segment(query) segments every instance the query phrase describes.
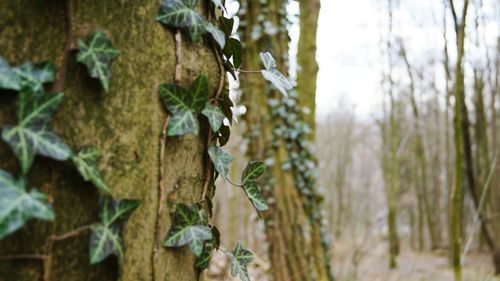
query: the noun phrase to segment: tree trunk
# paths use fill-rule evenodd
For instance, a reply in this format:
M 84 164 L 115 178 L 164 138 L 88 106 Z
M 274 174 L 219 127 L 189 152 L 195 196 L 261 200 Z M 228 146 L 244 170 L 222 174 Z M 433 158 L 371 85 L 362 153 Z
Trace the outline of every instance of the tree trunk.
M 291 144 L 291 140 L 284 137 L 275 130 L 278 126 L 287 126 L 286 120 L 277 113 L 269 103 L 269 99 L 274 99 L 281 103 L 283 98 L 279 93 L 268 88 L 267 83 L 259 76 L 247 76 L 241 79 L 241 88 L 243 92 L 243 102 L 248 109 L 244 117 L 249 141 L 249 154 L 253 159 L 271 160 L 270 177 L 265 180 L 264 189 L 267 198 L 271 198 L 270 203 L 270 209 L 264 213 L 266 233 L 269 244 L 268 256 L 272 266 L 272 278 L 276 281 L 328 280 L 328 264 L 324 260 L 326 256 L 323 250 L 323 242 L 320 238 L 321 233 L 319 224 L 311 223 L 308 211 L 304 206 L 307 202 L 298 189 L 294 168 L 284 169 L 286 163 L 290 163 L 290 153 L 296 151 L 286 146 Z M 257 70 L 262 68 L 259 58 L 259 52 L 270 51 L 276 59 L 278 69 L 286 74 L 286 64 L 288 60 L 288 47 L 289 39 L 285 27 L 286 7 L 287 1 L 281 0 L 272 0 L 265 2 L 247 0 L 241 2 L 240 14 L 242 38 L 245 43 L 242 68 L 249 70 Z
M 320 0 L 309 0 L 307 1 L 299 1 L 300 9 L 300 33 L 298 51 L 297 89 L 300 104 L 308 108 L 310 113 L 304 116 L 306 122 L 314 132 L 315 124 L 315 107 L 316 87 L 317 75 L 319 67 L 316 58 L 316 34 L 320 9 Z M 311 133 L 310 136 L 311 140 L 314 140 L 315 133 Z
M 462 271 L 460 258 L 462 242 L 461 234 L 462 230 L 462 209 L 463 187 L 464 142 L 463 126 L 464 100 L 464 77 L 462 65 L 464 55 L 465 29 L 466 19 L 468 4 L 468 0 L 465 0 L 464 4 L 463 13 L 459 23 L 456 17 L 456 13 L 452 5 L 452 11 L 455 19 L 455 23 L 457 40 L 457 59 L 455 71 L 454 93 L 455 97 L 454 124 L 455 150 L 455 178 L 454 185 L 451 196 L 452 196 L 452 247 L 453 251 L 452 260 L 455 277 L 455 281 L 462 281 Z M 449 2 L 453 5 L 453 0 Z
M 98 221 L 98 195 L 94 187 L 84 182 L 69 164 L 38 158 L 30 174 L 30 183 L 50 194 L 57 218 L 54 223 L 35 221 L 0 242 L 0 255 L 39 254 L 48 256 L 46 260 L 9 260 L 0 262 L 0 280 L 34 281 L 81 280 L 135 280 L 198 280 L 199 272 L 193 268 L 194 256 L 186 249 L 166 249 L 159 246 L 157 258 L 152 258 L 155 240 L 155 225 L 158 220 L 160 136 L 166 115 L 158 95 L 158 84 L 174 81 L 176 47 L 172 30 L 164 28 L 154 19 L 159 7 L 158 1 L 67 1 L 1 1 L 0 8 L 0 54 L 13 64 L 29 61 L 53 60 L 59 73 L 66 72 L 63 102 L 53 120 L 54 129 L 75 152 L 85 146 L 96 146 L 102 153 L 100 164 L 104 179 L 110 186 L 114 197 L 140 199 L 143 203 L 131 216 L 124 230 L 125 255 L 120 271 L 114 258 L 95 265 L 89 265 L 89 233 L 58 242 L 47 243 L 47 237 L 67 232 L 84 225 Z M 164 183 L 167 200 L 160 222 L 160 234 L 162 240 L 171 223 L 169 212 L 177 202 L 193 203 L 199 200 L 207 173 L 205 154 L 207 125 L 203 124 L 200 136 L 166 137 Z M 84 38 L 97 28 L 108 35 L 121 53 L 111 66 L 112 75 L 109 93 L 104 93 L 96 80 L 89 78 L 86 69 L 77 63 L 75 53 L 69 53 L 66 67 L 64 51 L 67 40 L 74 43 L 77 37 Z M 194 44 L 183 40 L 182 85 L 188 85 L 201 72 L 208 76 L 210 92 L 214 92 L 219 82 L 219 72 L 214 53 L 202 43 Z M 14 119 L 13 105 L 15 96 L 1 93 L 0 98 L 0 124 L 12 123 Z M 1 169 L 16 171 L 14 156 L 3 142 L 0 146 Z

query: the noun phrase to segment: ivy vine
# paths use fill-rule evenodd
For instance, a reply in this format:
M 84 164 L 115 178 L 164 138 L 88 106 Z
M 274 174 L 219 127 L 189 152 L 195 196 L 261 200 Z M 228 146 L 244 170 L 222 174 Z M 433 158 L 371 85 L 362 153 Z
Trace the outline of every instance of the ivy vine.
M 49 237 L 50 241 L 59 241 L 79 235 L 85 231 L 90 231 L 89 248 L 90 264 L 97 264 L 113 254 L 121 262 L 124 255 L 122 230 L 129 217 L 141 204 L 140 200 L 113 198 L 111 189 L 103 179 L 97 165 L 99 150 L 93 147 L 83 147 L 76 154 L 51 128 L 52 116 L 63 101 L 64 96 L 62 92 L 51 93 L 44 86 L 55 81 L 55 68 L 53 62 L 27 63 L 12 68 L 4 58 L 0 56 L 0 89 L 18 92 L 16 107 L 17 123 L 2 126 L 2 139 L 9 145 L 20 164 L 20 172 L 15 175 L 0 169 L 0 240 L 18 230 L 31 219 L 54 221 L 56 216 L 47 195 L 34 187 L 28 188 L 27 175 L 37 155 L 72 163 L 83 179 L 93 184 L 100 192 L 100 221 L 80 227 L 62 235 Z M 221 95 L 223 78 L 215 95 L 209 94 L 207 77 L 201 72 L 189 87 L 180 86 L 177 75 L 174 83 L 164 83 L 158 86 L 159 97 L 170 114 L 166 121 L 166 137 L 178 137 L 188 134 L 199 135 L 201 117 L 210 125 L 206 153 L 213 167 L 207 174 L 208 180 L 207 185 L 215 186 L 215 181 L 219 175 L 244 192 L 258 213 L 269 208 L 258 184 L 266 169 L 266 163 L 258 161 L 250 161 L 242 173 L 240 185 L 228 178 L 229 167 L 234 157 L 222 148 L 228 141 L 233 117 L 231 108 L 233 104 L 227 93 Z M 258 70 L 240 70 L 242 59 L 242 43 L 233 35 L 234 19 L 221 16 L 216 22 L 208 22 L 195 10 L 199 0 L 163 0 L 155 19 L 167 27 L 186 32 L 192 42 L 197 42 L 203 37 L 212 45 L 223 74 L 227 72 L 237 79 L 236 73 L 259 73 L 286 97 L 293 87 L 288 78 L 277 69 L 275 60 L 269 52 L 259 54 L 265 68 Z M 222 250 L 231 261 L 231 274 L 245 281 L 249 280 L 247 266 L 253 259 L 253 255 L 238 242 L 233 251 L 220 249 L 220 234 L 217 228 L 209 223 L 207 210 L 211 212 L 212 201 L 205 194 L 207 186 L 205 186 L 204 196 L 193 205 L 176 204 L 171 225 L 164 239 L 163 246 L 170 248 L 188 247 L 196 258 L 194 268 L 206 269 L 215 250 Z M 89 77 L 98 79 L 105 93 L 109 90 L 111 77 L 110 64 L 121 53 L 103 32 L 97 30 L 85 38 L 77 38 L 77 61 L 87 67 Z M 215 7 L 224 9 L 223 1 L 211 0 Z M 158 214 L 161 215 L 162 207 L 161 199 Z
M 55 68 L 53 62 L 25 63 L 17 67 L 11 67 L 5 59 L 0 56 L 0 89 L 16 91 L 18 93 L 16 105 L 16 124 L 2 126 L 2 140 L 8 144 L 19 162 L 20 172 L 15 175 L 0 169 L 0 239 L 17 231 L 31 219 L 54 221 L 56 216 L 47 195 L 34 187 L 28 188 L 27 175 L 31 168 L 36 155 L 39 155 L 61 161 L 71 160 L 76 169 L 85 181 L 90 181 L 101 192 L 101 200 L 100 222 L 90 225 L 86 225 L 59 236 L 53 234 L 48 240 L 53 241 L 61 241 L 78 235 L 84 231 L 90 230 L 89 251 L 91 265 L 100 262 L 111 255 L 116 255 L 121 262 L 123 255 L 121 231 L 128 217 L 140 204 L 139 200 L 113 198 L 109 187 L 102 178 L 97 166 L 98 150 L 92 147 L 83 148 L 76 155 L 51 128 L 52 116 L 63 101 L 64 94 L 60 92 L 53 93 L 46 91 L 45 84 L 55 82 Z M 99 79 L 105 91 L 108 90 L 111 73 L 109 69 L 111 61 L 120 53 L 102 32 L 96 31 L 86 40 L 78 39 L 77 61 L 86 65 L 90 76 Z

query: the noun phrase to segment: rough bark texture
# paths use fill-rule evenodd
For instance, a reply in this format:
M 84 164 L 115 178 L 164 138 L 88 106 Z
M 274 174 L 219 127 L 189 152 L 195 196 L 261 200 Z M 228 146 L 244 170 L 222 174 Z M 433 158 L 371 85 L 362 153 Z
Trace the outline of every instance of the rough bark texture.
M 160 135 L 166 114 L 160 102 L 157 88 L 160 83 L 174 81 L 175 47 L 173 32 L 164 28 L 154 20 L 159 5 L 158 1 L 73 1 L 67 14 L 68 4 L 63 1 L 14 1 L 0 2 L 0 54 L 14 64 L 30 61 L 54 60 L 59 73 L 63 71 L 64 47 L 68 36 L 67 27 L 71 19 L 72 42 L 77 37 L 85 37 L 98 28 L 107 34 L 121 53 L 111 66 L 112 75 L 109 92 L 105 94 L 96 80 L 89 78 L 86 68 L 76 62 L 75 53 L 71 52 L 68 58 L 64 101 L 54 117 L 54 129 L 74 151 L 86 146 L 95 146 L 101 150 L 100 168 L 115 197 L 140 199 L 143 203 L 132 215 L 124 230 L 125 256 L 120 271 L 114 258 L 92 267 L 89 263 L 88 233 L 47 246 L 48 235 L 65 233 L 80 226 L 98 221 L 98 195 L 95 188 L 82 180 L 70 163 L 59 163 L 38 157 L 30 175 L 30 184 L 51 194 L 57 218 L 55 223 L 32 221 L 24 228 L 0 242 L 0 255 L 43 254 L 49 257 L 45 262 L 38 260 L 1 261 L 0 266 L 0 281 L 67 280 L 197 280 L 199 273 L 193 269 L 193 257 L 187 249 L 171 250 L 160 247 L 156 263 L 156 276 L 152 277 L 152 255 L 159 197 L 158 191 Z M 165 190 L 167 200 L 160 225 L 162 240 L 170 224 L 169 212 L 173 209 L 173 202 L 193 202 L 199 199 L 206 176 L 205 152 L 206 136 L 167 137 L 165 160 Z M 213 52 L 202 43 L 194 44 L 185 42 L 183 46 L 183 85 L 189 84 L 200 71 L 208 75 L 211 94 L 215 91 L 220 79 L 219 72 Z M 0 94 L 0 125 L 14 122 L 15 93 Z M 15 157 L 3 142 L 0 146 L 0 168 L 17 171 Z M 204 124 L 201 132 L 207 132 Z
M 286 140 L 276 134 L 273 127 L 283 121 L 275 120 L 269 102 L 270 98 L 281 99 L 280 94 L 267 88 L 267 83 L 259 76 L 252 76 L 240 74 L 243 101 L 247 108 L 245 119 L 249 140 L 249 155 L 255 159 L 272 159 L 273 163 L 269 170 L 272 175 L 266 184 L 266 197 L 272 198 L 274 202 L 270 205 L 270 210 L 265 212 L 264 217 L 266 224 L 266 235 L 269 242 L 269 259 L 272 263 L 271 276 L 276 281 L 328 280 L 328 274 L 327 265 L 324 261 L 325 255 L 321 246 L 319 225 L 311 225 L 304 207 L 304 201 L 295 183 L 293 170 L 286 171 L 282 169 L 283 164 L 289 160 L 289 152 L 285 146 Z M 246 0 L 241 2 L 240 14 L 242 30 L 242 41 L 245 45 L 242 69 L 251 70 L 261 69 L 258 53 L 262 51 L 270 51 L 276 59 L 279 69 L 286 74 L 286 68 L 289 39 L 285 29 L 286 1 L 280 0 L 274 0 L 263 2 Z M 270 29 L 264 27 L 269 23 L 278 31 L 274 34 L 266 33 Z

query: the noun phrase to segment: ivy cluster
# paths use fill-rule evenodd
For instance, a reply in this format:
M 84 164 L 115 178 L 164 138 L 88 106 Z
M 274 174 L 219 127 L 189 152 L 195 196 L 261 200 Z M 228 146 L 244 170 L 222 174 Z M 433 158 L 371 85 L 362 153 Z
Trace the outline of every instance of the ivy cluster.
M 16 107 L 17 124 L 2 126 L 2 138 L 10 147 L 19 161 L 21 171 L 15 175 L 0 169 L 0 239 L 20 229 L 28 221 L 34 218 L 53 222 L 56 216 L 48 195 L 35 188 L 28 188 L 28 174 L 36 155 L 72 163 L 84 180 L 92 183 L 100 192 L 100 221 L 79 229 L 90 229 L 89 252 L 91 264 L 99 263 L 113 254 L 121 261 L 123 257 L 122 230 L 131 213 L 140 205 L 140 200 L 113 198 L 111 189 L 103 179 L 97 165 L 99 151 L 92 147 L 85 147 L 76 153 L 51 129 L 52 116 L 62 102 L 64 94 L 60 92 L 49 92 L 46 84 L 55 82 L 55 67 L 51 61 L 37 64 L 27 63 L 13 68 L 0 56 L 0 89 L 19 92 Z M 210 126 L 208 137 L 207 154 L 214 168 L 210 177 L 212 187 L 219 175 L 230 182 L 228 171 L 233 158 L 223 147 L 228 142 L 232 115 L 232 103 L 227 94 L 216 93 L 212 98 L 209 94 L 207 77 L 201 72 L 188 88 L 174 83 L 162 83 L 158 89 L 162 102 L 170 114 L 166 130 L 166 136 L 176 137 L 188 134 L 198 135 L 200 130 L 199 118 L 205 118 Z M 216 44 L 217 55 L 221 57 L 224 69 L 235 78 L 241 64 L 242 46 L 240 41 L 232 35 L 235 19 L 220 17 L 216 24 L 207 22 L 196 11 L 198 0 L 164 0 L 155 19 L 169 27 L 185 30 L 194 43 L 204 37 L 208 42 Z M 194 266 L 199 269 L 206 269 L 214 251 L 219 249 L 220 234 L 216 227 L 209 224 L 204 201 L 211 210 L 211 202 L 209 196 L 192 205 L 176 204 L 172 224 L 163 242 L 164 247 L 182 247 L 186 245 L 197 258 Z M 87 38 L 77 40 L 77 61 L 85 65 L 90 76 L 99 80 L 104 90 L 108 92 L 111 75 L 109 65 L 120 53 L 103 32 L 96 31 Z M 241 177 L 241 184 L 233 184 L 244 191 L 257 212 L 268 210 L 268 206 L 258 184 L 266 169 L 266 163 L 251 160 L 247 165 Z M 259 54 L 265 68 L 260 71 L 264 79 L 285 95 L 293 88 L 288 79 L 277 69 L 275 59 L 268 53 Z M 223 251 L 231 261 L 231 274 L 245 281 L 250 280 L 246 265 L 253 260 L 253 254 L 238 243 L 233 251 Z M 219 0 L 211 0 L 215 6 L 223 9 L 223 3 Z M 53 235 L 53 241 L 61 238 Z
M 49 202 L 47 195 L 34 187 L 28 188 L 28 174 L 37 154 L 60 161 L 71 161 L 84 180 L 92 182 L 101 194 L 100 203 L 100 221 L 90 226 L 91 232 L 89 247 L 91 265 L 100 262 L 112 254 L 122 260 L 123 254 L 121 231 L 128 217 L 141 203 L 137 200 L 113 198 L 109 187 L 102 178 L 97 163 L 99 153 L 96 148 L 86 147 L 75 154 L 51 128 L 52 116 L 62 102 L 64 94 L 60 92 L 52 93 L 46 90 L 46 85 L 55 81 L 55 68 L 52 62 L 45 62 L 36 64 L 26 63 L 16 67 L 11 67 L 6 60 L 0 57 L 0 89 L 16 91 L 18 94 L 16 106 L 17 123 L 2 126 L 2 139 L 8 144 L 19 161 L 20 172 L 15 175 L 0 169 L 0 239 L 18 230 L 29 220 L 36 219 L 54 221 L 56 217 L 53 207 Z M 77 61 L 86 65 L 90 76 L 99 79 L 104 90 L 108 91 L 110 75 L 109 64 L 120 53 L 102 32 L 96 31 L 87 39 L 78 39 Z
M 288 159 L 282 165 L 282 170 L 291 170 L 294 177 L 294 181 L 299 192 L 305 200 L 303 200 L 304 209 L 311 223 L 318 223 L 320 226 L 321 243 L 325 253 L 325 259 L 327 267 L 329 267 L 329 257 L 326 253 L 328 252 L 330 242 L 323 214 L 320 205 L 324 201 L 324 197 L 316 191 L 317 179 L 317 161 L 312 152 L 313 150 L 309 137 L 312 131 L 308 123 L 304 121 L 301 110 L 298 103 L 298 96 L 296 91 L 291 91 L 289 95 L 280 99 L 270 99 L 269 104 L 273 116 L 275 120 L 279 120 L 279 125 L 274 128 L 273 135 L 274 139 L 273 144 L 277 145 L 278 140 L 284 140 L 288 152 Z
M 211 99 L 208 89 L 208 81 L 204 74 L 200 73 L 194 82 L 188 87 L 183 87 L 173 83 L 166 83 L 159 86 L 159 93 L 164 105 L 171 115 L 167 127 L 167 136 L 181 136 L 187 134 L 198 135 L 200 130 L 199 119 L 202 115 L 211 127 L 208 137 L 207 153 L 214 167 L 211 186 L 215 186 L 215 180 L 219 175 L 234 185 L 242 188 L 257 212 L 268 210 L 268 205 L 258 186 L 258 181 L 265 172 L 266 166 L 263 162 L 255 161 L 249 162 L 243 172 L 241 179 L 241 184 L 234 184 L 228 177 L 229 166 L 234 158 L 231 154 L 222 148 L 227 142 L 229 137 L 229 127 L 233 118 L 231 108 L 233 104 L 227 92 L 222 95 L 218 91 Z M 164 0 L 155 19 L 169 27 L 180 29 L 188 33 L 191 40 L 197 43 L 204 34 L 206 40 L 217 44 L 217 55 L 222 57 L 222 67 L 236 79 L 235 73 L 241 64 L 242 47 L 241 43 L 237 38 L 231 37 L 234 25 L 234 19 L 222 17 L 218 19 L 217 26 L 211 23 L 207 23 L 195 10 L 198 0 Z M 220 234 L 216 227 L 208 224 L 208 217 L 202 204 L 205 200 L 210 208 L 212 204 L 208 196 L 201 201 L 190 206 L 183 204 L 177 204 L 173 216 L 173 222 L 164 240 L 164 247 L 180 247 L 187 245 L 191 252 L 196 256 L 195 267 L 199 269 L 206 269 L 215 250 L 219 250 L 219 238 Z M 238 275 L 242 281 L 250 280 L 247 268 L 247 264 L 253 260 L 253 254 L 238 243 L 233 251 L 222 250 L 230 259 L 232 276 Z M 271 54 L 264 55 L 266 62 L 266 69 L 262 70 L 264 77 L 282 88 L 288 87 L 288 85 L 282 86 L 287 80 L 277 69 Z M 220 1 L 212 1 L 215 5 L 222 8 Z

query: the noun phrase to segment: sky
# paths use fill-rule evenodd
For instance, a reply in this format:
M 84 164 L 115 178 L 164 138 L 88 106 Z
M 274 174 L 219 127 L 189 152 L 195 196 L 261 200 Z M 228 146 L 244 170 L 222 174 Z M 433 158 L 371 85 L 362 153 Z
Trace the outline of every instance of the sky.
M 372 118 L 380 111 L 383 96 L 381 85 L 382 72 L 387 66 L 387 58 L 381 45 L 387 37 L 388 21 L 387 0 L 322 0 L 317 33 L 317 59 L 319 66 L 316 99 L 316 116 L 319 121 L 340 106 L 353 106 L 356 116 L 367 119 Z M 443 14 L 447 14 L 449 53 L 452 62 L 455 55 L 454 45 L 455 39 L 450 10 L 444 11 L 443 0 L 393 0 L 395 4 L 394 13 L 394 35 L 403 38 L 410 63 L 414 66 L 422 66 L 428 64 L 430 58 L 441 60 L 444 42 L 443 37 Z M 482 37 L 493 49 L 500 32 L 500 0 L 470 0 L 468 28 L 471 32 L 474 27 L 474 19 L 479 7 L 476 3 L 481 3 L 480 14 L 485 16 L 479 28 Z M 299 6 L 297 1 L 290 1 L 288 8 L 288 18 L 292 23 L 289 28 L 290 42 L 290 71 L 293 81 L 296 67 L 295 59 L 300 32 L 298 20 Z M 466 41 L 466 79 L 472 63 L 480 63 L 484 56 L 472 43 Z M 444 89 L 444 71 L 438 60 L 431 75 L 435 75 L 438 89 Z M 234 0 L 227 0 L 226 5 L 231 14 L 236 14 L 239 6 Z M 401 64 L 395 71 L 394 79 L 406 80 L 404 69 Z M 460 15 L 463 0 L 454 0 Z
M 386 64 L 387 59 L 384 55 L 380 45 L 387 33 L 387 0 L 322 0 L 317 35 L 317 60 L 319 64 L 316 105 L 317 117 L 322 118 L 338 106 L 340 100 L 355 107 L 356 114 L 360 116 L 370 116 L 376 111 L 382 100 L 382 94 L 380 84 L 382 71 Z M 394 33 L 404 38 L 410 61 L 416 65 L 427 63 L 425 58 L 433 56 L 440 58 L 444 42 L 442 37 L 443 15 L 443 2 L 439 0 L 397 0 L 398 6 L 394 13 Z M 493 46 L 500 31 L 498 17 L 498 5 L 494 5 L 495 0 L 485 0 L 480 12 L 485 14 L 487 19 L 495 19 L 482 26 L 487 41 Z M 450 18 L 448 23 L 449 29 L 448 40 L 453 47 L 454 36 Z M 469 12 L 469 19 L 473 19 L 476 8 L 472 6 Z M 442 68 L 438 68 L 435 75 L 443 75 Z M 455 0 L 458 10 L 463 2 Z M 291 36 L 294 40 L 296 31 L 291 29 Z M 453 56 L 453 48 L 449 52 Z M 469 51 L 474 46 L 468 46 Z M 470 1 L 475 3 L 480 0 Z

